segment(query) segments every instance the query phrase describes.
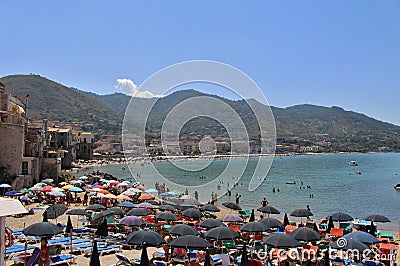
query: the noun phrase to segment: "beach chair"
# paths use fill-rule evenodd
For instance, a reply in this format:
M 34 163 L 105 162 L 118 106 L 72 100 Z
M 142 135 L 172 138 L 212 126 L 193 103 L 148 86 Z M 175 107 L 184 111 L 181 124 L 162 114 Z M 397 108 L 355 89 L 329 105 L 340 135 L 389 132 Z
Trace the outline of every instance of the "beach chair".
M 227 266 L 231 265 L 231 259 L 229 254 L 222 253 L 221 255 L 220 253 L 221 265 L 223 266 Z
M 28 261 L 27 260 L 26 266 L 33 266 L 37 264 L 40 256 L 40 248 L 36 247 L 38 248 L 35 248 L 31 256 Z
M 239 231 L 240 225 L 233 224 L 229 224 L 229 228 L 230 228 L 236 232 L 238 233 Z
M 224 246 L 224 249 L 225 247 L 228 251 L 229 252 L 231 250 L 237 250 L 237 248 L 235 244 L 234 240 L 223 240 L 222 242 Z
M 379 233 L 379 237 L 382 238 L 388 238 L 389 240 L 393 240 L 393 234 L 392 232 L 382 231 Z
M 251 213 L 251 211 L 249 210 L 240 210 L 239 213 L 240 215 L 244 220 L 250 217 Z
M 285 227 L 285 231 L 287 235 L 288 234 L 295 230 L 297 227 L 298 226 L 292 225 L 288 225 Z
M 72 263 L 75 264 L 75 262 L 76 256 L 68 254 L 59 254 L 61 255 L 52 256 L 50 257 L 50 261 L 51 261 L 50 265 L 69 265 L 69 263 L 72 259 Z
M 344 229 L 342 228 L 332 228 L 330 232 L 330 237 L 333 238 L 339 238 L 343 236 L 344 234 Z
M 120 253 L 115 253 L 116 258 L 117 256 L 118 262 L 114 265 L 117 266 L 128 266 L 135 265 L 133 260 L 129 260 L 126 256 Z

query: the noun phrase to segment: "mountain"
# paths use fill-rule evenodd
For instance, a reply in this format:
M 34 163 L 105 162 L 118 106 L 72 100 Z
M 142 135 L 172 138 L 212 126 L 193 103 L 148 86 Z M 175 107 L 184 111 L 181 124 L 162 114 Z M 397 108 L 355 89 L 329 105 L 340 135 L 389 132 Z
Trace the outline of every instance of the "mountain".
M 120 93 L 116 93 L 109 95 L 98 95 L 94 93 L 84 92 L 74 88 L 70 88 L 37 75 L 13 75 L 0 78 L 0 80 L 12 94 L 23 96 L 29 93 L 28 110 L 28 115 L 33 118 L 66 121 L 79 121 L 85 124 L 94 124 L 97 131 L 114 133 L 120 132 L 122 120 L 128 103 L 131 102 L 131 108 L 129 112 L 148 109 L 156 102 L 150 113 L 147 125 L 149 131 L 148 138 L 158 137 L 164 121 L 173 108 L 184 101 L 196 97 L 208 96 L 222 101 L 234 109 L 243 121 L 252 139 L 257 140 L 259 133 L 258 125 L 254 115 L 246 101 L 242 100 L 234 101 L 192 90 L 179 91 L 158 99 L 148 99 L 131 97 Z M 400 151 L 400 127 L 392 124 L 380 121 L 355 112 L 345 110 L 339 107 L 325 107 L 305 104 L 285 108 L 271 107 L 275 119 L 277 134 L 277 142 L 284 151 L 289 151 L 299 146 L 321 146 L 326 151 L 357 151 L 362 152 L 383 150 Z M 191 120 L 182 127 L 181 134 L 217 135 L 227 135 L 226 131 L 218 122 L 209 118 L 202 117 Z M 219 110 L 208 110 L 211 106 L 205 102 L 202 108 L 222 116 L 228 116 Z M 254 100 L 249 100 L 252 106 L 261 111 L 266 107 Z M 267 124 L 272 122 L 266 120 Z M 263 115 L 262 119 L 267 119 Z
M 22 96 L 29 95 L 28 100 L 28 108 L 27 112 L 28 116 L 34 119 L 47 119 L 51 121 L 80 122 L 84 123 L 83 130 L 97 130 L 109 132 L 119 132 L 122 119 L 122 115 L 115 111 L 105 104 L 97 100 L 86 93 L 74 88 L 70 88 L 45 78 L 38 75 L 11 75 L 0 78 L 0 81 L 6 86 L 6 90 L 10 91 L 13 96 Z

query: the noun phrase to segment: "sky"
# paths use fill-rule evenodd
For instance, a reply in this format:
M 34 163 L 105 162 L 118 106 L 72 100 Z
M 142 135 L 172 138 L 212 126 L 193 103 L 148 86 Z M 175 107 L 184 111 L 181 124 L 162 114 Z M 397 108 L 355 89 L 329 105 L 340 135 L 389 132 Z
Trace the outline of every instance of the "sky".
M 38 74 L 68 86 L 101 94 L 120 92 L 125 88 L 133 88 L 137 96 L 146 97 L 152 92 L 140 92 L 140 86 L 149 76 L 170 65 L 190 60 L 211 60 L 226 63 L 244 72 L 258 84 L 270 105 L 280 107 L 306 103 L 327 106 L 339 106 L 347 110 L 359 112 L 378 119 L 400 125 L 400 0 L 378 1 L 374 0 L 278 1 L 78 1 L 28 1 L 0 0 L 0 8 L 2 12 L 0 52 L 1 63 L 0 76 L 15 74 Z

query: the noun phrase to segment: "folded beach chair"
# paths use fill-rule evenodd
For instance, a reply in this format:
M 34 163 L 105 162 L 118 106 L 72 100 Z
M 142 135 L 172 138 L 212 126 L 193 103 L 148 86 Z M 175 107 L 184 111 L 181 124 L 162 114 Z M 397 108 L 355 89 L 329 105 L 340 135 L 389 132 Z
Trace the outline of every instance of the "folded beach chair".
M 37 264 L 40 256 L 40 248 L 36 247 L 33 252 L 31 256 L 28 261 L 27 260 L 26 266 L 33 266 Z
M 115 253 L 116 257 L 117 257 L 118 261 L 115 265 L 116 266 L 130 266 L 135 265 L 136 259 L 131 259 L 131 260 L 129 259 L 124 255 L 120 253 Z

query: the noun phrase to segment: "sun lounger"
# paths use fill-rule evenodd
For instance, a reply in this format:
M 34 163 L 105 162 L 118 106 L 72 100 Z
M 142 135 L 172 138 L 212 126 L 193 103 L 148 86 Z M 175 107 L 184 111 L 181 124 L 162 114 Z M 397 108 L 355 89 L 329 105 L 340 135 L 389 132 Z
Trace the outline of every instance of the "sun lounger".
M 152 255 L 153 259 L 164 259 L 165 257 L 165 252 L 163 251 L 156 251 L 155 253 L 154 251 Z
M 76 256 L 68 254 L 60 254 L 62 255 L 51 256 L 50 258 L 51 264 L 49 265 L 69 265 L 69 260 L 70 262 L 72 258 L 72 261 L 73 265 L 75 262 Z
M 344 234 L 344 229 L 342 228 L 332 228 L 330 232 L 330 237 L 335 238 L 342 237 Z
M 112 245 L 108 246 L 98 247 L 98 251 L 100 256 L 101 256 L 105 254 L 114 253 L 120 251 L 120 245 Z M 92 252 L 92 248 L 90 247 L 91 248 L 86 248 L 86 250 L 88 253 Z
M 6 248 L 5 251 L 5 255 L 14 255 L 14 256 L 20 253 L 25 252 L 25 246 L 23 245 L 14 245 L 9 248 Z M 28 251 L 36 248 L 36 246 L 28 246 L 26 250 Z
M 391 240 L 393 240 L 393 234 L 392 232 L 382 231 L 379 233 L 379 237 L 382 238 L 387 238 Z
M 124 255 L 120 253 L 115 253 L 116 257 L 117 257 L 118 261 L 115 265 L 116 266 L 129 266 L 136 265 L 137 260 L 135 259 L 129 259 Z
M 48 243 L 51 244 L 59 244 L 64 242 L 68 242 L 70 241 L 70 237 L 63 237 L 65 238 L 60 238 L 48 240 Z M 76 239 L 75 235 L 74 237 L 73 235 L 72 240 Z

